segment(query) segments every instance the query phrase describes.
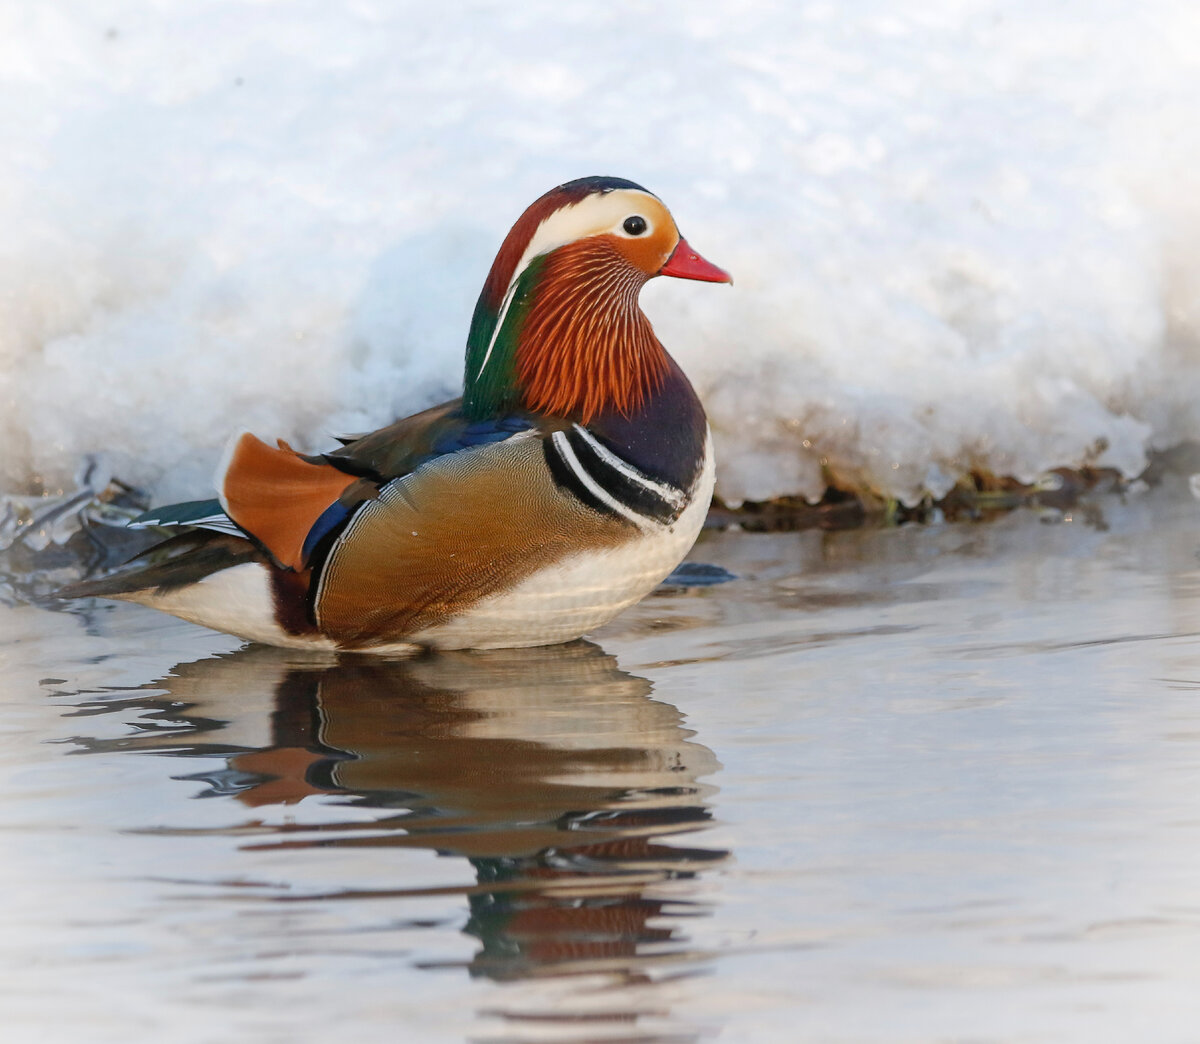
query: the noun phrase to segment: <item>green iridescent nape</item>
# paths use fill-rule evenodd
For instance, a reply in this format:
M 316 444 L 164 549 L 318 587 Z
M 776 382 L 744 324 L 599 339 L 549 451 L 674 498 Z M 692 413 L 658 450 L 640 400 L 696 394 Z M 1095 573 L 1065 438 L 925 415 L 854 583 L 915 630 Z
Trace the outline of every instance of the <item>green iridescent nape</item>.
M 482 295 L 476 305 L 467 341 L 463 398 L 463 414 L 472 419 L 481 420 L 501 415 L 519 406 L 519 392 L 516 367 L 516 355 L 521 329 L 534 297 L 544 263 L 545 257 L 535 257 L 521 274 L 513 291 L 507 309 L 492 310 Z M 495 327 L 502 314 L 503 322 L 498 334 Z

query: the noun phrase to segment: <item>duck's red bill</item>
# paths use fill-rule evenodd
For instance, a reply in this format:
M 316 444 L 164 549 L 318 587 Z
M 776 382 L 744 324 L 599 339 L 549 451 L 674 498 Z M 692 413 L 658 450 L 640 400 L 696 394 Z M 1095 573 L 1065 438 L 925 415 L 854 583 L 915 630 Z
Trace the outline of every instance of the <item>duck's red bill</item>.
M 681 237 L 675 249 L 658 274 L 674 277 L 712 282 L 733 283 L 732 277 L 726 272 L 705 259 L 692 249 L 685 239 Z

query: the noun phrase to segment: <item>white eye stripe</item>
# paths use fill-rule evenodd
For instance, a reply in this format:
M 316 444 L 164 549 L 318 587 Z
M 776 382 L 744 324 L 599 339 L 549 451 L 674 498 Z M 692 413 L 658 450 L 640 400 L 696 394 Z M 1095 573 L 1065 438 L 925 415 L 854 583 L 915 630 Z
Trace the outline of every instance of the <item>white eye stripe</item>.
M 573 205 L 561 208 L 544 219 L 534 232 L 528 245 L 514 268 L 488 345 L 476 376 L 478 381 L 489 361 L 512 302 L 514 291 L 521 276 L 535 258 L 577 240 L 604 233 L 616 234 L 626 239 L 645 238 L 655 227 L 653 221 L 645 215 L 657 208 L 665 212 L 663 205 L 653 194 L 642 190 L 619 189 L 588 196 Z M 640 216 L 646 223 L 646 230 L 636 237 L 624 232 L 623 224 L 630 216 Z
M 576 240 L 607 232 L 616 233 L 632 239 L 623 229 L 623 222 L 631 216 L 641 216 L 647 221 L 647 232 L 654 228 L 651 219 L 646 216 L 646 210 L 654 207 L 663 208 L 661 202 L 649 192 L 621 189 L 606 193 L 588 196 L 575 205 L 562 208 L 547 217 L 534 233 L 526 249 L 514 269 L 510 285 L 515 284 L 532 259 Z M 645 201 L 652 201 L 647 209 Z

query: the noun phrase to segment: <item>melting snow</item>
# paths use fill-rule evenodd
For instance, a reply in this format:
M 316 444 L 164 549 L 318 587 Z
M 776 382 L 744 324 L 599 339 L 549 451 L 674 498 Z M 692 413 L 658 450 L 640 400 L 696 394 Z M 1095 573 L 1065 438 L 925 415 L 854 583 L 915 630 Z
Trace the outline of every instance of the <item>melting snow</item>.
M 161 499 L 203 497 L 226 437 L 243 427 L 311 449 L 456 394 L 470 310 L 499 241 L 524 206 L 553 184 L 592 172 L 630 177 L 664 197 L 694 247 L 737 277 L 733 289 L 658 280 L 643 294 L 647 312 L 708 403 L 719 452 L 718 491 L 730 500 L 822 491 L 824 471 L 911 502 L 974 466 L 1029 479 L 1054 466 L 1096 462 L 1137 474 L 1149 449 L 1200 437 L 1200 198 L 1197 194 L 1200 7 L 1188 2 L 942 0 L 902 12 L 889 0 L 799 3 L 557 3 L 439 5 L 416 3 L 98 2 L 51 2 L 0 7 L 0 392 L 4 401 L 0 479 L 8 489 L 66 486 L 88 453 Z

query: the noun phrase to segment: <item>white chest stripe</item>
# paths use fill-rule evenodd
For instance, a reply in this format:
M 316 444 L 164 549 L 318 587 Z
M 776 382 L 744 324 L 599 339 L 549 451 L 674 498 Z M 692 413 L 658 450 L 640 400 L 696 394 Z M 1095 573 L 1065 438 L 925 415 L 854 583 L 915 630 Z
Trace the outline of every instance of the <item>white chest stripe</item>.
M 562 431 L 555 431 L 551 437 L 552 441 L 562 460 L 572 471 L 588 492 L 612 511 L 633 522 L 645 531 L 656 528 L 648 519 L 614 498 L 601 486 L 596 482 L 580 462 L 569 442 L 566 433 Z
M 677 509 L 681 509 L 686 501 L 686 495 L 679 489 L 656 481 L 648 477 L 603 445 L 586 428 L 574 423 L 573 428 L 588 444 L 600 459 L 622 474 L 625 478 L 647 489 Z

